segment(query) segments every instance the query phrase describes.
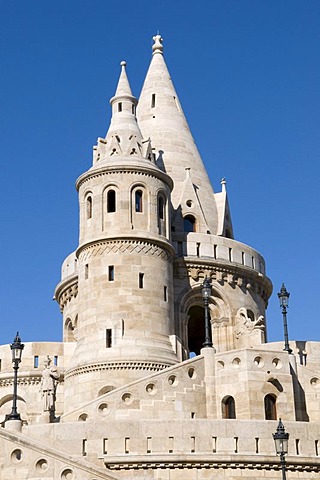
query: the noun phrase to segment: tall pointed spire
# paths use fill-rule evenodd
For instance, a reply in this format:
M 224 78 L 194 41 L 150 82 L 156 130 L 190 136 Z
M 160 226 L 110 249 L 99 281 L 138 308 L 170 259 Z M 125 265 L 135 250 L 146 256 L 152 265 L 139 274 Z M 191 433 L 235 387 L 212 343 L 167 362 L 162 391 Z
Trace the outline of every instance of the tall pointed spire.
M 172 195 L 172 203 L 175 210 L 180 210 L 183 216 L 192 213 L 187 205 L 189 198 L 181 198 L 181 192 L 189 190 L 184 188 L 185 179 L 181 172 L 185 172 L 185 168 L 190 168 L 190 178 L 199 200 L 199 207 L 203 213 L 198 225 L 198 231 L 204 233 L 209 232 L 215 234 L 217 230 L 217 213 L 212 186 L 194 141 L 174 87 L 163 56 L 163 40 L 160 34 L 153 36 L 154 43 L 152 60 L 143 85 L 137 110 L 138 123 L 144 137 L 150 137 L 154 148 L 163 151 L 162 157 L 166 172 L 172 177 L 175 186 Z
M 126 72 L 126 63 L 125 61 L 121 61 L 120 66 L 121 64 L 121 71 L 116 91 L 115 96 L 116 97 L 125 96 L 129 96 L 133 97 L 131 89 Z
M 115 94 L 110 100 L 112 111 L 112 116 L 110 125 L 107 133 L 105 139 L 99 138 L 97 147 L 94 147 L 94 156 L 93 161 L 94 167 L 99 167 L 103 161 L 107 161 L 118 156 L 143 156 L 145 148 L 142 144 L 142 135 L 136 120 L 136 108 L 138 101 L 133 95 L 126 72 L 126 61 L 121 61 L 121 72 Z
M 121 138 L 122 135 L 129 136 L 134 135 L 141 143 L 142 136 L 136 120 L 136 107 L 138 102 L 136 98 L 133 96 L 126 72 L 126 61 L 121 61 L 121 71 L 115 95 L 109 100 L 112 107 L 112 114 L 111 123 L 106 138 L 107 142 L 111 136 L 116 135 Z

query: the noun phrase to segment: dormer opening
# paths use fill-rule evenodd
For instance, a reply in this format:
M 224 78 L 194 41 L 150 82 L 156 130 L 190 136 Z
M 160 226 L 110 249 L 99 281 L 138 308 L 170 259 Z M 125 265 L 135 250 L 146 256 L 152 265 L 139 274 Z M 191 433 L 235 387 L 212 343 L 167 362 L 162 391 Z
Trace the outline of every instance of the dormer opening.
M 196 220 L 194 216 L 192 215 L 188 215 L 184 217 L 184 231 L 185 233 L 196 232 Z
M 228 238 L 232 238 L 231 231 L 229 228 L 226 228 L 225 233 L 225 237 Z

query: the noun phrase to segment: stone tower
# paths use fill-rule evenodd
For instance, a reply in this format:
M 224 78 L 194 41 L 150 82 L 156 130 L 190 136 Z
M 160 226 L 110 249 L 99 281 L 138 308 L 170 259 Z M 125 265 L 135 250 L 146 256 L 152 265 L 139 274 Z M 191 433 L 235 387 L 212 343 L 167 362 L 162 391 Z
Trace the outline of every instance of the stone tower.
M 290 436 L 286 463 L 290 478 L 305 480 L 320 477 L 320 449 L 320 342 L 290 341 L 290 350 L 283 349 L 283 342 L 266 343 L 265 309 L 272 289 L 270 280 L 266 277 L 264 259 L 254 249 L 235 240 L 224 178 L 220 192 L 214 193 L 189 129 L 163 57 L 162 39 L 159 35 L 154 37 L 153 55 L 139 101 L 132 94 L 123 61 L 116 93 L 111 100 L 112 116 L 107 135 L 94 146 L 92 167 L 77 179 L 76 186 L 79 194 L 80 224 L 79 246 L 63 261 L 61 281 L 56 288 L 55 295 L 63 314 L 64 342 L 26 342 L 17 378 L 13 375 L 9 344 L 0 346 L 0 478 L 61 480 L 186 479 L 191 480 L 257 478 L 276 480 L 281 476 L 281 465 L 276 458 L 272 436 L 281 417 Z M 204 305 L 201 290 L 206 276 L 212 288 L 209 300 L 210 321 L 204 333 Z M 13 384 L 18 390 L 17 405 L 21 419 L 10 416 Z M 212 332 L 213 342 L 204 342 Z
M 209 277 L 212 284 L 210 308 L 213 343 L 217 352 L 248 346 L 258 345 L 265 342 L 265 310 L 271 291 L 271 283 L 265 275 L 265 261 L 255 250 L 233 239 L 232 221 L 226 191 L 226 181 L 222 180 L 222 191 L 215 194 L 190 131 L 163 57 L 162 37 L 158 34 L 154 39 L 152 60 L 144 82 L 139 102 L 132 94 L 126 72 L 126 63 L 121 61 L 121 72 L 115 95 L 111 99 L 112 115 L 110 127 L 105 138 L 99 138 L 93 153 L 93 166 L 76 181 L 80 208 L 80 236 L 78 249 L 66 259 L 62 269 L 63 277 L 55 292 L 64 315 L 64 341 L 76 341 L 76 347 L 65 377 L 65 410 L 138 378 L 147 371 L 157 371 L 200 352 L 204 339 L 204 315 L 201 286 L 205 277 Z M 123 373 L 120 380 L 117 372 L 120 367 Z

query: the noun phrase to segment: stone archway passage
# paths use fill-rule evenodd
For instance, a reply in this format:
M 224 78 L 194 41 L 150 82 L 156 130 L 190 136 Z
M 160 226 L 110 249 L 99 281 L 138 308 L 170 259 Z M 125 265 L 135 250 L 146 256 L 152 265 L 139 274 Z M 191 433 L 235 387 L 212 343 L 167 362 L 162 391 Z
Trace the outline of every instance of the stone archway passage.
M 204 308 L 200 306 L 192 306 L 188 311 L 189 320 L 188 321 L 188 345 L 189 355 L 192 355 L 192 353 L 199 355 L 204 342 L 205 337 L 204 320 Z

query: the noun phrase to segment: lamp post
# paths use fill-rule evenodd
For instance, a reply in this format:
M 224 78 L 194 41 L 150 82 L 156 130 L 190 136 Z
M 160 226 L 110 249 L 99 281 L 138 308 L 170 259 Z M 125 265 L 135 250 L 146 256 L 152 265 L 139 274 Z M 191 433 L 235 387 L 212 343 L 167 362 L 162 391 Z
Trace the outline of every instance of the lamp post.
M 279 421 L 276 432 L 277 433 L 273 434 L 273 438 L 275 443 L 275 447 L 277 455 L 279 455 L 282 472 L 282 480 L 286 480 L 286 467 L 285 456 L 288 452 L 288 445 L 289 433 L 286 433 L 285 430 L 284 426 L 280 418 Z
M 13 368 L 14 372 L 14 380 L 13 399 L 12 412 L 7 416 L 6 420 L 21 420 L 20 414 L 17 411 L 17 375 L 19 367 L 19 363 L 21 362 L 22 352 L 24 348 L 24 344 L 22 344 L 20 339 L 19 332 L 17 332 L 16 336 L 13 342 L 10 346 L 12 355 Z
M 211 285 L 209 280 L 206 276 L 202 285 L 202 296 L 204 301 L 205 315 L 205 340 L 203 344 L 203 347 L 211 347 L 213 346 L 212 342 L 211 327 L 209 316 L 209 298 L 211 294 Z
M 279 293 L 278 292 L 278 297 L 280 302 L 280 306 L 282 309 L 283 320 L 284 332 L 285 345 L 284 350 L 291 354 L 292 350 L 289 345 L 288 335 L 287 318 L 287 311 L 289 300 L 290 293 L 286 290 L 284 283 L 283 283 Z

